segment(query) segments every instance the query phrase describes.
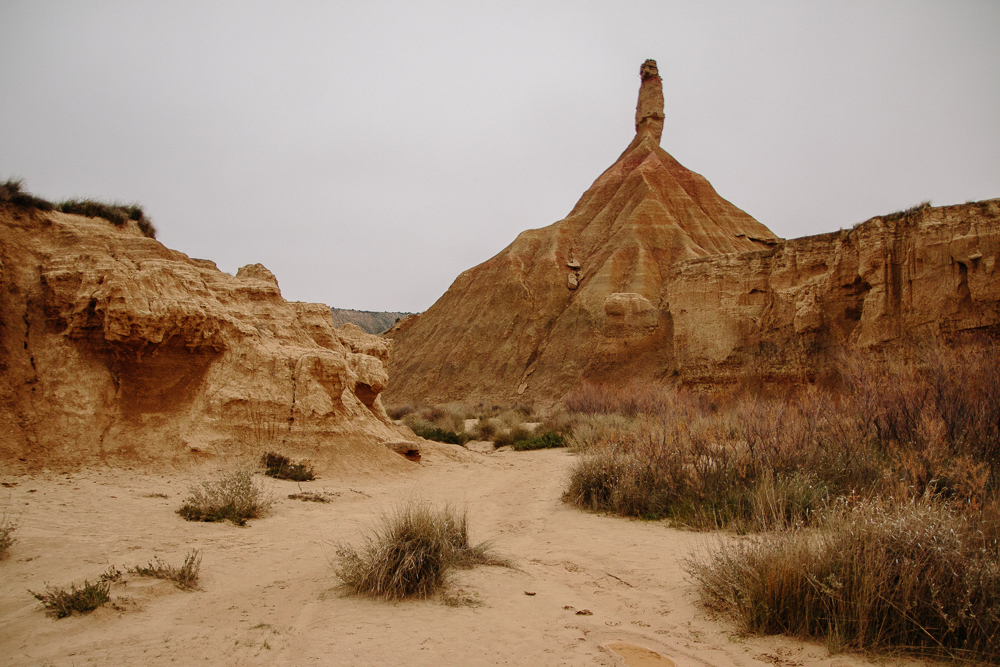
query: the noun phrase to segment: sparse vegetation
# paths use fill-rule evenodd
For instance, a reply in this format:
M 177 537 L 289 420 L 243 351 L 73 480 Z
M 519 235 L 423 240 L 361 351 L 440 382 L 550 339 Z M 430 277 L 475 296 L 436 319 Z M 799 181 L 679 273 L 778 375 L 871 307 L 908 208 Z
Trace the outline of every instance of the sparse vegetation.
M 474 545 L 469 542 L 467 515 L 446 507 L 438 510 L 426 504 L 414 503 L 398 508 L 393 514 L 384 516 L 380 523 L 363 536 L 363 546 L 359 549 L 343 544 L 337 547 L 338 564 L 337 572 L 348 591 L 354 594 L 388 599 L 427 598 L 439 592 L 445 587 L 449 570 L 484 565 L 511 566 L 508 561 L 494 554 L 488 541 Z
M 131 568 L 127 568 L 128 573 L 140 576 L 150 577 L 172 581 L 179 589 L 188 590 L 196 588 L 198 583 L 201 560 L 202 560 L 199 550 L 193 549 L 186 556 L 183 564 L 179 567 L 166 564 L 158 557 L 154 557 L 154 562 L 150 562 L 145 566 L 137 565 Z
M 239 468 L 223 473 L 217 480 L 205 482 L 200 485 L 191 487 L 188 497 L 178 512 L 185 520 L 211 522 L 228 520 L 239 526 L 245 525 L 247 520 L 264 515 L 274 503 L 268 492 L 253 479 L 253 470 L 246 468 Z
M 16 534 L 20 526 L 20 521 L 11 515 L 10 508 L 6 508 L 0 518 L 0 560 L 6 557 L 10 549 L 17 540 Z
M 562 434 L 551 431 L 547 431 L 536 435 L 532 434 L 529 438 L 515 440 L 512 444 L 514 450 L 521 451 L 552 448 L 560 448 L 566 446 L 566 439 Z
M 979 661 L 1000 662 L 1000 468 L 1000 347 L 993 341 L 957 349 L 929 347 L 914 351 L 914 363 L 903 364 L 872 354 L 843 361 L 839 392 L 806 387 L 771 400 L 745 393 L 712 397 L 659 388 L 584 387 L 566 402 L 585 415 L 573 427 L 570 443 L 580 455 L 563 498 L 585 508 L 644 518 L 664 518 L 691 528 L 765 532 L 736 543 L 722 541 L 715 552 L 688 563 L 708 604 L 735 617 L 749 631 L 825 638 L 830 646 L 871 650 L 900 649 Z
M 587 508 L 649 518 L 669 518 L 682 525 L 700 528 L 726 527 L 749 530 L 810 521 L 824 504 L 837 497 L 889 495 L 899 498 L 916 498 L 930 492 L 974 506 L 981 506 L 998 491 L 997 464 L 1000 459 L 1000 347 L 994 344 L 957 351 L 927 349 L 918 365 L 900 365 L 875 357 L 844 362 L 842 373 L 846 392 L 835 394 L 808 388 L 783 399 L 768 400 L 746 394 L 727 399 L 724 405 L 683 392 L 650 389 L 630 422 L 600 414 L 633 411 L 628 396 L 640 393 L 630 389 L 584 388 L 591 417 L 574 427 L 573 445 L 585 453 L 574 468 L 565 499 Z
M 688 561 L 685 567 L 700 585 L 707 604 L 734 617 L 748 631 L 767 634 L 782 632 L 802 637 L 825 638 L 831 647 L 871 650 L 903 649 L 961 659 L 1000 661 L 1000 573 L 997 538 L 986 538 L 978 521 L 941 499 L 930 496 L 913 501 L 897 502 L 888 499 L 843 503 L 825 516 L 816 529 L 797 529 L 766 534 L 750 540 L 721 546 L 705 558 Z
M 44 211 L 50 211 L 56 208 L 54 204 L 44 199 L 38 197 L 27 192 L 23 188 L 23 179 L 15 179 L 11 178 L 5 182 L 0 184 L 0 203 L 7 203 L 30 208 L 35 208 Z
M 75 584 L 71 584 L 69 589 L 53 587 L 46 585 L 46 592 L 40 593 L 29 590 L 30 594 L 40 601 L 50 615 L 58 619 L 67 617 L 75 613 L 87 613 L 109 602 L 111 582 L 103 579 L 93 583 L 85 580 L 81 587 L 77 588 Z
M 146 215 L 142 206 L 138 203 L 126 204 L 118 202 L 110 203 L 102 202 L 92 199 L 69 199 L 56 204 L 26 192 L 21 179 L 9 179 L 0 185 L 0 202 L 46 211 L 57 210 L 66 213 L 103 218 L 119 228 L 132 219 L 145 236 L 155 239 L 156 230 L 152 222 Z
M 307 460 L 293 463 L 289 457 L 270 451 L 261 456 L 266 475 L 274 478 L 295 481 L 310 481 L 315 479 L 314 471 Z
M 416 435 L 422 438 L 450 444 L 464 445 L 472 439 L 470 434 L 466 432 L 464 423 L 465 413 L 454 408 L 436 407 L 424 407 L 407 411 L 402 418 L 404 424 L 410 428 Z
M 334 498 L 338 497 L 341 493 L 337 492 L 327 492 L 301 491 L 299 493 L 291 494 L 287 496 L 289 499 L 309 502 L 328 503 L 332 502 Z

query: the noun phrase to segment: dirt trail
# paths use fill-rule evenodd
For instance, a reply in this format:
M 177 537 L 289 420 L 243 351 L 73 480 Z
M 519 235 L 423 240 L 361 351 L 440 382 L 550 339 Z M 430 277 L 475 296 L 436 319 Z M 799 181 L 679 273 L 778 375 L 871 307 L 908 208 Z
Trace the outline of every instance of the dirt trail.
M 0 476 L 15 512 L 23 512 L 19 541 L 0 567 L 0 662 L 6 665 L 138 665 L 183 664 L 240 665 L 662 665 L 650 650 L 682 666 L 827 665 L 831 667 L 871 664 L 858 655 L 829 655 L 824 647 L 778 637 L 745 638 L 698 607 L 694 587 L 686 581 L 679 562 L 714 538 L 648 523 L 578 512 L 559 500 L 573 455 L 563 450 L 481 455 L 454 448 L 432 446 L 414 474 L 381 478 L 333 477 L 301 484 L 301 489 L 339 493 L 331 504 L 317 504 L 285 499 L 300 488 L 296 483 L 272 482 L 278 501 L 273 514 L 246 527 L 183 522 L 175 513 L 189 485 L 209 473 L 143 474 L 108 469 L 33 476 Z M 516 560 L 520 569 L 482 567 L 457 573 L 451 588 L 452 607 L 439 600 L 390 603 L 341 596 L 332 573 L 335 541 L 356 541 L 360 530 L 394 505 L 413 499 L 467 506 L 474 540 L 492 538 L 498 551 Z M 112 593 L 133 598 L 124 612 L 105 607 L 87 615 L 53 621 L 26 591 L 95 579 L 109 566 L 144 564 L 155 556 L 178 566 L 191 547 L 204 554 L 200 590 L 183 593 L 166 582 L 135 578 Z

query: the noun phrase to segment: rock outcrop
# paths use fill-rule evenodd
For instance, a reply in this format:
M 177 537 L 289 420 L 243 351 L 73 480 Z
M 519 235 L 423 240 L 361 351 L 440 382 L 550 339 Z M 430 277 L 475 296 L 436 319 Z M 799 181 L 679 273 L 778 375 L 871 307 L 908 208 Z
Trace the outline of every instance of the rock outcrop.
M 411 465 L 381 444 L 406 437 L 385 414 L 379 396 L 386 386 L 390 342 L 364 333 L 353 324 L 335 330 L 327 305 L 285 302 L 273 273 L 258 264 L 242 267 L 235 277 L 220 272 L 212 261 L 192 259 L 142 235 L 132 224 L 117 229 L 100 220 L 3 204 L 0 217 L 0 459 L 48 466 L 104 458 L 149 461 L 185 461 L 194 454 L 220 452 L 243 445 L 274 448 L 359 468 Z
M 824 372 L 840 350 L 889 345 L 909 337 L 967 330 L 995 331 L 998 323 L 1000 239 L 996 200 L 941 209 L 921 208 L 903 216 L 876 218 L 849 231 L 786 241 L 718 195 L 705 178 L 686 169 L 659 146 L 664 119 L 662 85 L 654 60 L 642 64 L 635 138 L 614 164 L 599 177 L 566 218 L 547 227 L 523 232 L 511 245 L 484 263 L 463 273 L 427 312 L 404 320 L 385 335 L 395 340 L 386 399 L 390 403 L 476 401 L 552 403 L 584 380 L 622 384 L 633 380 L 702 385 L 734 382 L 751 377 L 782 381 Z

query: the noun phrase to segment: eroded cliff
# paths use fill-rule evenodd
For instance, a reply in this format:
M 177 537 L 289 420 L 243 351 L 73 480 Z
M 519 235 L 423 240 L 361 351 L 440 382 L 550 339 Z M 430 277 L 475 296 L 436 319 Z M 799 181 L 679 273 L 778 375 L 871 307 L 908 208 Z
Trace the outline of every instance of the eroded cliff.
M 875 218 L 848 231 L 785 241 L 717 194 L 705 178 L 685 168 L 659 146 L 664 120 L 662 86 L 653 60 L 642 65 L 635 138 L 614 164 L 599 177 L 566 218 L 545 228 L 526 231 L 495 257 L 463 273 L 426 313 L 406 319 L 386 334 L 395 341 L 386 400 L 393 403 L 471 401 L 552 403 L 585 380 L 623 384 L 633 381 L 711 385 L 743 381 L 796 381 L 828 372 L 842 350 L 892 346 L 943 334 L 997 331 L 1000 302 L 1000 223 L 997 200 L 940 208 L 921 207 L 904 215 Z
M 387 384 L 388 341 L 364 333 L 353 324 L 334 329 L 328 306 L 284 301 L 275 277 L 261 265 L 244 266 L 235 277 L 219 271 L 212 261 L 192 259 L 142 235 L 133 223 L 117 229 L 103 220 L 9 205 L 0 208 L 0 458 L 38 466 L 103 458 L 149 461 L 183 461 L 199 454 L 220 452 L 238 444 L 269 446 L 359 468 L 407 464 L 380 444 L 401 437 L 384 412 L 379 396 Z

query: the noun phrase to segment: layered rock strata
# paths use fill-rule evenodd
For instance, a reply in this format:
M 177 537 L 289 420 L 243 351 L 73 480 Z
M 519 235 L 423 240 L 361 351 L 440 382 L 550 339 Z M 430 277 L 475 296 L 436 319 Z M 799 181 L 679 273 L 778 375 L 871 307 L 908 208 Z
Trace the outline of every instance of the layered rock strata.
M 0 458 L 40 465 L 104 458 L 157 461 L 184 461 L 197 454 L 272 447 L 358 467 L 409 465 L 381 444 L 404 437 L 385 414 L 379 396 L 386 386 L 390 341 L 363 333 L 355 324 L 334 329 L 328 306 L 284 301 L 275 277 L 260 264 L 245 266 L 233 277 L 222 272 L 211 261 L 192 259 L 142 235 L 133 225 L 118 229 L 96 219 L 5 205 L 0 212 Z
M 390 403 L 468 401 L 552 403 L 585 380 L 622 384 L 634 381 L 710 385 L 756 378 L 779 382 L 814 377 L 829 369 L 840 350 L 892 345 L 913 337 L 963 331 L 996 331 L 1000 294 L 997 201 L 936 209 L 921 208 L 907 215 L 876 218 L 849 231 L 785 241 L 717 194 L 707 180 L 685 168 L 659 146 L 664 119 L 662 85 L 654 60 L 642 64 L 635 138 L 614 164 L 599 177 L 566 218 L 544 228 L 526 231 L 495 257 L 463 273 L 427 312 L 406 319 L 385 335 L 395 340 L 386 399 Z

